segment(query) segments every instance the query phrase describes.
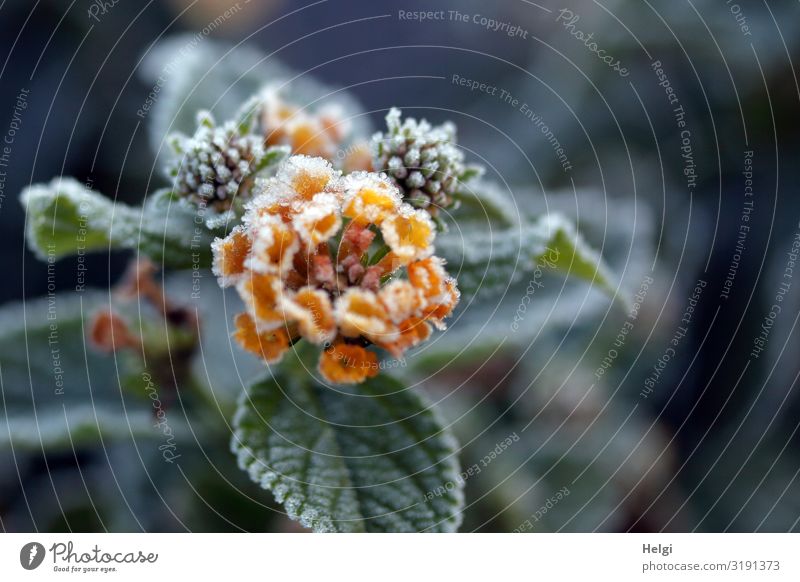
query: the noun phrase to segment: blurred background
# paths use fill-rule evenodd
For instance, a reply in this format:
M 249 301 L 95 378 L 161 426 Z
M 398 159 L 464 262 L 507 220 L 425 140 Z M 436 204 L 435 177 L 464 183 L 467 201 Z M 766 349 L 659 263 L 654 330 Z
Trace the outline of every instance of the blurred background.
M 25 216 L 16 196 L 28 184 L 68 174 L 117 200 L 134 203 L 165 182 L 157 159 L 163 133 L 139 112 L 163 69 L 163 44 L 192 42 L 195 60 L 216 59 L 234 46 L 232 70 L 248 71 L 249 63 L 293 80 L 346 88 L 362 110 L 359 122 L 379 130 L 389 106 L 433 122 L 454 121 L 467 156 L 488 166 L 487 178 L 501 184 L 521 213 L 561 212 L 569 216 L 615 272 L 630 308 L 615 307 L 597 291 L 553 278 L 535 294 L 516 333 L 508 332 L 527 282 L 503 300 L 469 301 L 452 329 L 400 371 L 430 394 L 462 443 L 461 464 L 482 467 L 466 484 L 465 531 L 795 531 L 800 529 L 800 404 L 797 318 L 800 314 L 800 281 L 793 279 L 800 222 L 797 116 L 800 92 L 794 61 L 800 58 L 800 6 L 795 2 L 684 0 L 656 5 L 635 0 L 532 2 L 526 0 L 401 2 L 175 0 L 70 2 L 0 2 L 1 133 L 7 137 L 0 193 L 0 252 L 7 274 L 0 291 L 4 332 L 13 344 L 27 345 L 27 329 L 46 323 L 46 305 L 34 299 L 76 287 L 76 260 L 63 260 L 51 270 L 25 248 Z M 0 424 L 0 523 L 5 531 L 228 531 L 293 531 L 297 529 L 266 494 L 240 474 L 227 448 L 226 426 L 216 417 L 205 435 L 190 428 L 201 422 L 186 413 L 181 471 L 162 463 L 159 451 L 125 432 L 117 439 L 84 434 L 60 446 L 43 446 L 41 435 L 51 417 L 32 415 L 53 391 L 48 350 L 31 345 L 25 355 L 0 357 L 5 427 Z M 87 257 L 86 282 L 100 291 L 82 302 L 100 301 L 124 271 L 129 256 L 114 253 Z M 484 357 L 466 356 L 469 340 L 477 335 L 498 340 Z M 66 378 L 76 395 L 92 381 L 77 371 Z M 118 362 L 98 357 L 88 367 L 119 374 Z M 443 17 L 420 22 L 402 15 L 432 9 Z M 514 444 L 485 462 L 499 443 L 510 437 Z M 125 415 L 148 411 L 129 400 Z M 486 84 L 471 91 L 459 78 Z M 165 76 L 164 93 L 179 80 Z M 78 308 L 64 298 L 62 310 Z M 58 409 L 51 422 L 65 421 Z

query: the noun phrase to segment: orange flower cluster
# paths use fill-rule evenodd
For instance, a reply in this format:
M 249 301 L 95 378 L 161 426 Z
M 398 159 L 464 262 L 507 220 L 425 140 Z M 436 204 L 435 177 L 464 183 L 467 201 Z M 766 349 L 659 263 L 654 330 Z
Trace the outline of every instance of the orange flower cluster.
M 266 145 L 289 145 L 292 153 L 313 156 L 319 156 L 329 159 L 333 158 L 337 150 L 350 133 L 349 123 L 344 119 L 340 108 L 333 106 L 324 107 L 317 111 L 308 111 L 284 99 L 278 90 L 270 88 L 265 91 L 260 98 L 259 120 L 265 139 Z
M 343 177 L 322 159 L 295 155 L 283 163 L 276 176 L 259 184 L 260 192 L 248 206 L 243 222 L 225 238 L 214 241 L 214 271 L 223 286 L 236 286 L 248 309 L 236 317 L 235 339 L 246 349 L 270 363 L 279 361 L 294 342 L 301 338 L 324 347 L 318 364 L 321 375 L 332 383 L 358 383 L 379 373 L 377 354 L 368 347 L 377 346 L 397 356 L 430 337 L 432 325 L 440 329 L 460 298 L 455 280 L 446 273 L 443 260 L 433 255 L 434 226 L 428 214 L 403 202 L 396 186 L 386 176 L 361 171 Z

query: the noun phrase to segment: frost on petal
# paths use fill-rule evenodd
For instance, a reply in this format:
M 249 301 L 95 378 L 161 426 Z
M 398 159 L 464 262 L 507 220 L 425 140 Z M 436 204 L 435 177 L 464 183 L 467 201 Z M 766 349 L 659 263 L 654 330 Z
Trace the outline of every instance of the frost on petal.
M 424 298 L 428 301 L 437 300 L 439 296 L 443 294 L 445 290 L 445 282 L 447 279 L 447 273 L 444 267 L 444 261 L 440 258 L 434 256 L 429 258 L 411 263 L 407 268 L 409 280 L 415 288 L 420 290 Z
M 385 220 L 381 226 L 381 231 L 385 241 L 399 260 L 409 262 L 429 256 L 433 252 L 434 226 L 428 214 L 420 210 L 414 210 L 405 204 L 400 213 Z
M 278 363 L 290 346 L 290 338 L 285 328 L 278 328 L 268 331 L 259 332 L 256 323 L 248 313 L 242 313 L 236 316 L 236 329 L 233 336 L 242 348 L 260 357 L 268 363 Z
M 326 242 L 341 229 L 341 221 L 338 202 L 333 194 L 322 193 L 314 196 L 311 202 L 293 217 L 293 225 L 304 243 L 309 247 L 315 247 L 321 243 Z
M 297 195 L 291 186 L 272 178 L 267 179 L 258 179 L 254 189 L 257 193 L 253 199 L 245 207 L 246 212 L 242 222 L 246 225 L 255 224 L 262 217 L 271 215 L 280 217 L 287 221 L 293 209 L 293 205 L 297 200 Z
M 424 317 L 411 316 L 399 324 L 399 336 L 393 342 L 383 342 L 378 345 L 390 352 L 396 357 L 400 357 L 406 350 L 411 348 L 428 339 L 431 334 L 431 327 Z
M 288 294 L 281 298 L 281 305 L 287 320 L 295 322 L 298 326 L 299 331 L 302 336 L 313 343 L 320 344 L 330 341 L 336 336 L 336 323 L 334 318 L 332 305 L 328 294 L 323 291 L 314 289 L 306 286 L 295 293 Z
M 460 292 L 457 287 L 455 280 L 451 278 L 447 278 L 444 285 L 444 291 L 435 300 L 430 302 L 427 307 L 423 310 L 423 316 L 429 320 L 439 329 L 446 329 L 443 320 L 450 315 L 460 299 Z
M 341 333 L 347 337 L 355 337 L 362 336 L 373 341 L 393 341 L 397 335 L 397 329 L 387 317 L 386 311 L 375 293 L 357 288 L 350 288 L 340 297 L 336 301 L 335 314 Z
M 362 382 L 368 378 L 376 376 L 379 371 L 378 361 L 375 353 L 361 346 L 347 344 L 342 342 L 337 342 L 325 349 L 320 356 L 318 368 L 321 375 L 329 382 L 337 384 L 350 384 Z
M 250 251 L 251 245 L 248 233 L 240 226 L 236 226 L 226 238 L 222 239 L 217 238 L 212 242 L 213 262 L 212 267 L 213 273 L 217 276 L 222 287 L 228 286 L 236 282 L 245 271 L 245 262 Z
M 357 223 L 363 224 L 372 223 L 380 226 L 384 219 L 395 214 L 400 206 L 401 202 L 400 194 L 396 187 L 383 176 L 361 172 L 347 176 L 344 180 L 344 198 L 343 215 Z
M 384 286 L 378 293 L 379 300 L 385 309 L 390 318 L 394 323 L 398 324 L 410 317 L 418 312 L 421 306 L 421 297 L 419 292 L 409 281 L 401 280 L 395 280 Z
M 311 200 L 314 195 L 324 191 L 327 185 L 338 176 L 329 162 L 322 158 L 297 155 L 291 157 L 281 165 L 276 176 L 277 180 L 289 185 L 294 191 L 299 199 L 305 201 Z
M 237 288 L 248 309 L 248 313 L 252 315 L 259 331 L 266 331 L 275 329 L 284 325 L 284 316 L 278 308 L 278 302 L 283 292 L 282 284 L 279 278 L 271 275 L 250 272 L 238 283 Z
M 455 279 L 449 276 L 444 268 L 444 261 L 436 256 L 412 263 L 407 268 L 409 281 L 421 292 L 424 302 L 423 315 L 440 329 L 444 329 L 443 319 L 451 314 L 460 299 L 460 293 L 457 287 Z
M 253 240 L 251 255 L 245 265 L 249 268 L 262 273 L 277 273 L 282 275 L 291 270 L 294 257 L 300 247 L 299 235 L 288 225 L 284 224 L 281 219 L 272 215 L 262 216 L 259 222 L 251 227 Z

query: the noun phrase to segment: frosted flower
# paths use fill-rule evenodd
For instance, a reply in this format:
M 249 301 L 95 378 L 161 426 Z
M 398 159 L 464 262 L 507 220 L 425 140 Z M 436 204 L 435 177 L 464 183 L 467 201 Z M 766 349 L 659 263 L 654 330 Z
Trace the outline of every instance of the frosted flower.
M 175 154 L 173 162 L 167 168 L 168 177 L 173 180 L 173 192 L 179 196 L 221 211 L 229 210 L 236 196 L 247 198 L 253 181 L 251 176 L 266 154 L 263 141 L 259 136 L 241 133 L 236 124 L 230 121 L 218 127 L 209 112 L 201 112 L 198 116 L 198 128 L 192 137 L 178 133 L 170 136 L 170 144 Z
M 385 175 L 380 175 L 364 172 L 359 172 L 348 175 L 344 180 L 344 194 L 345 200 L 343 210 L 344 216 L 360 224 L 373 224 L 380 226 L 386 216 L 394 216 L 400 207 L 402 200 L 397 188 L 391 183 Z
M 245 104 L 246 112 L 253 115 L 258 124 L 259 131 L 267 145 L 288 145 L 292 153 L 332 159 L 350 133 L 350 125 L 344 117 L 344 113 L 339 106 L 327 106 L 316 109 L 303 108 L 285 98 L 277 87 L 268 87 L 258 95 Z
M 242 347 L 270 363 L 279 361 L 292 344 L 301 338 L 323 347 L 318 366 L 322 377 L 333 383 L 357 383 L 378 373 L 376 346 L 397 356 L 431 336 L 431 324 L 441 329 L 459 298 L 454 280 L 447 275 L 443 261 L 432 255 L 435 232 L 430 216 L 402 202 L 398 189 L 386 176 L 362 172 L 343 177 L 322 159 L 295 155 L 284 162 L 274 178 L 258 183 L 255 197 L 247 206 L 242 225 L 213 243 L 214 271 L 222 286 L 235 286 L 246 306 L 246 312 L 237 316 L 234 337 Z
M 385 240 L 393 250 L 396 257 L 405 263 L 424 258 L 431 254 L 434 235 L 434 227 L 427 213 L 421 210 L 413 210 L 406 206 L 403 210 L 383 221 L 381 225 L 381 231 Z
M 433 126 L 426 121 L 407 118 L 401 122 L 401 111 L 393 107 L 386 117 L 387 131 L 374 134 L 372 141 L 373 167 L 375 171 L 386 172 L 398 185 L 405 201 L 419 208 L 424 208 L 434 217 L 439 210 L 451 207 L 461 183 L 481 173 L 480 167 L 465 165 L 463 152 L 456 145 L 456 126 L 449 122 L 439 126 Z

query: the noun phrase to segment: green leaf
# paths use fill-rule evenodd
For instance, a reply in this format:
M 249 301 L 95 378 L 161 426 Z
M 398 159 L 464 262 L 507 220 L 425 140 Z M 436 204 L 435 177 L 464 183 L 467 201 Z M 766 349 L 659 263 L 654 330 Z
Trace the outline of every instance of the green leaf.
M 490 228 L 467 225 L 459 230 L 453 229 L 448 233 L 437 238 L 437 252 L 448 260 L 450 273 L 457 277 L 460 290 L 468 298 L 479 293 L 483 295 L 507 290 L 509 286 L 547 270 L 561 271 L 571 277 L 587 281 L 597 286 L 612 297 L 616 296 L 616 289 L 609 271 L 599 255 L 586 244 L 569 222 L 559 215 L 548 215 L 533 223 L 525 223 L 515 227 L 494 230 Z
M 22 192 L 21 201 L 27 212 L 27 237 L 30 248 L 41 259 L 57 259 L 67 256 L 92 252 L 128 249 L 138 249 L 158 263 L 172 268 L 208 268 L 211 262 L 210 244 L 216 234 L 207 228 L 203 210 L 182 201 L 174 200 L 169 190 L 160 190 L 151 195 L 143 208 L 137 208 L 113 201 L 70 178 L 56 178 L 48 184 L 36 184 Z
M 289 146 L 280 145 L 267 148 L 265 155 L 258 165 L 252 168 L 252 174 L 256 176 L 265 170 L 270 169 L 276 166 L 291 154 L 291 150 Z
M 135 214 L 130 208 L 122 204 L 115 205 L 111 200 L 87 188 L 79 182 L 70 178 L 55 178 L 48 184 L 37 184 L 25 189 L 21 195 L 21 201 L 27 213 L 27 232 L 28 244 L 38 257 L 44 259 L 51 257 L 57 259 L 65 256 L 108 249 L 112 243 L 111 225 L 115 215 L 121 225 L 132 221 Z
M 456 443 L 426 401 L 390 377 L 380 376 L 352 388 L 322 386 L 299 366 L 287 370 L 284 364 L 283 372 L 253 384 L 242 397 L 234 422 L 235 430 L 231 445 L 241 468 L 247 471 L 253 481 L 270 490 L 285 507 L 289 517 L 316 531 L 363 532 L 454 531 L 460 523 L 463 497 L 456 458 Z
M 460 190 L 455 195 L 455 199 L 459 204 L 458 209 L 453 211 L 450 222 L 456 221 L 449 228 L 457 230 L 459 225 L 469 221 L 481 223 L 484 230 L 489 222 L 498 226 L 509 226 L 518 225 L 522 219 L 511 195 L 492 182 L 476 179 L 471 179 L 468 184 L 462 183 Z
M 613 276 L 598 253 L 585 243 L 582 236 L 575 229 L 572 224 L 559 215 L 548 215 L 539 220 L 538 225 L 546 233 L 548 238 L 545 251 L 537 258 L 546 259 L 554 263 L 556 269 L 572 277 L 586 281 L 597 286 L 611 297 L 615 299 L 617 291 Z
M 210 268 L 212 259 L 211 244 L 215 235 L 224 233 L 225 221 L 220 221 L 217 230 L 209 230 L 209 220 L 215 216 L 212 210 L 200 208 L 188 201 L 175 198 L 169 190 L 162 189 L 149 196 L 142 209 L 132 232 L 126 239 L 117 239 L 121 248 L 137 248 L 157 263 L 167 267 L 200 269 Z

